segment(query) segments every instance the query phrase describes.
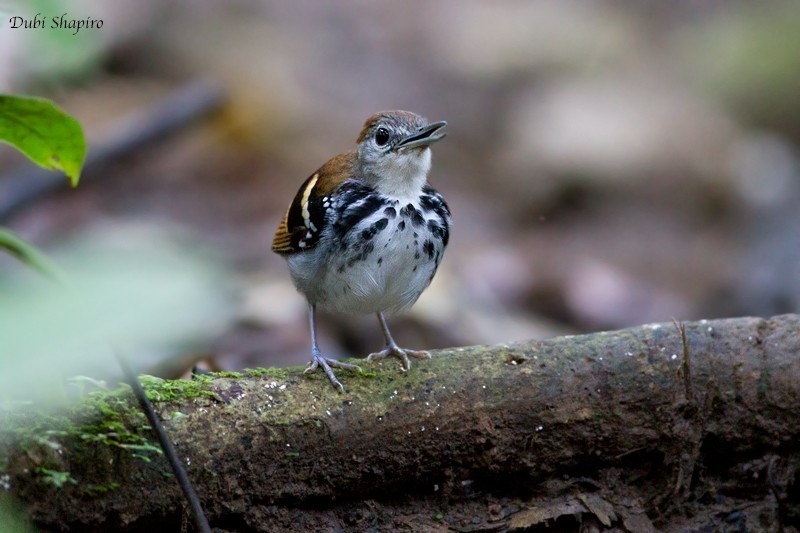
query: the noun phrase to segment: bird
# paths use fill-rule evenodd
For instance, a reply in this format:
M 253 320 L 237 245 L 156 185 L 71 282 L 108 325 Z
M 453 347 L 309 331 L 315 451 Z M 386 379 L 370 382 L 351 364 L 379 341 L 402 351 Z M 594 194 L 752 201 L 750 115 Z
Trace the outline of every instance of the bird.
M 318 346 L 316 334 L 316 311 L 376 315 L 385 341 L 384 349 L 369 355 L 366 360 L 375 361 L 390 356 L 398 358 L 404 371 L 411 368 L 410 358 L 430 358 L 429 352 L 400 348 L 391 335 L 385 316 L 406 312 L 430 284 L 439 266 L 450 236 L 451 212 L 442 195 L 426 182 L 431 166 L 431 146 L 445 137 L 445 121 L 430 123 L 423 116 L 407 111 L 396 110 L 375 113 L 366 120 L 356 142 L 358 148 L 333 157 L 303 182 L 276 230 L 271 250 L 286 258 L 294 286 L 307 300 L 311 342 L 311 360 L 305 374 L 322 369 L 333 386 L 344 392 L 344 388 L 332 368 L 361 372 L 361 367 L 324 356 Z

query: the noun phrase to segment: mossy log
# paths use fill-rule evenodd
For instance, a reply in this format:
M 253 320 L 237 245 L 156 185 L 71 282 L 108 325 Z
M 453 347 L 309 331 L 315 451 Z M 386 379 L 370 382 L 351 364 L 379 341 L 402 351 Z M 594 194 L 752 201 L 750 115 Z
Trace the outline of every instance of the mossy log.
M 735 520 L 749 528 L 796 527 L 798 491 L 794 481 L 800 450 L 800 315 L 783 315 L 771 319 L 743 318 L 686 323 L 683 331 L 675 324 L 647 325 L 621 331 L 436 351 L 430 360 L 415 361 L 411 371 L 400 371 L 396 359 L 364 364 L 365 375 L 339 372 L 347 392 L 337 392 L 320 372 L 306 377 L 299 369 L 205 379 L 183 394 L 179 385 L 147 385 L 165 425 L 184 461 L 214 529 L 236 531 L 395 529 L 489 531 L 552 526 L 555 531 L 588 526 L 630 531 L 681 530 Z M 162 455 L 145 463 L 128 449 L 66 432 L 52 438 L 59 447 L 6 442 L 6 483 L 40 528 L 49 529 L 150 531 L 156 526 L 176 528 L 186 519 L 182 497 Z M 70 473 L 72 483 L 47 484 L 40 474 L 44 469 Z M 123 416 L 128 431 L 147 438 L 151 433 L 136 416 Z M 135 402 L 128 396 L 123 404 L 133 411 Z

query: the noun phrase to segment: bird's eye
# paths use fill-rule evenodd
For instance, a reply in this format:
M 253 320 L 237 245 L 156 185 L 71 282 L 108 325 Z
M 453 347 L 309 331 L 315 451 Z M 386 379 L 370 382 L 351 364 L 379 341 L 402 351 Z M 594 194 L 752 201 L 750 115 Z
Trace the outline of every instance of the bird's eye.
M 390 133 L 386 128 L 380 127 L 382 128 L 378 128 L 375 134 L 375 141 L 378 146 L 383 146 L 387 144 L 390 138 Z

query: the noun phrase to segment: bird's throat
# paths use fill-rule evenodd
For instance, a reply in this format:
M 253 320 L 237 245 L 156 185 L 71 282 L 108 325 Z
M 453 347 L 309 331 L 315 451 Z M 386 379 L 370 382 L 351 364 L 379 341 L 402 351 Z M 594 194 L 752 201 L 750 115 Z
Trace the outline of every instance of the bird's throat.
M 422 187 L 427 183 L 427 176 L 431 166 L 431 151 L 426 148 L 420 151 L 411 149 L 407 152 L 399 152 L 376 163 L 369 174 L 373 185 L 380 193 L 389 197 L 402 200 L 417 201 Z

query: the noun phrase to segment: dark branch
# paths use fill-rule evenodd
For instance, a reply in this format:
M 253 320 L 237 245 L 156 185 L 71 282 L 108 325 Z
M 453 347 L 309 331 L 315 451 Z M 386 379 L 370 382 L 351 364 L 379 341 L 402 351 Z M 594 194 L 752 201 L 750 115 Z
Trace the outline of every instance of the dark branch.
M 705 501 L 730 501 L 734 509 L 775 504 L 766 480 L 789 480 L 800 455 L 800 379 L 800 316 L 786 315 L 769 319 L 747 318 L 685 323 L 683 332 L 669 324 L 643 326 L 615 332 L 439 351 L 402 373 L 394 360 L 364 366 L 374 377 L 342 373 L 345 395 L 331 388 L 323 375 L 303 376 L 300 369 L 242 378 L 216 377 L 203 386 L 202 394 L 161 403 L 158 408 L 180 456 L 189 459 L 189 473 L 213 526 L 231 530 L 328 529 L 357 527 L 465 528 L 457 516 L 475 517 L 482 527 L 526 527 L 546 518 L 581 512 L 628 529 L 667 526 L 671 518 L 684 519 Z M 43 529 L 66 527 L 94 530 L 123 527 L 141 531 L 156 523 L 178 525 L 180 494 L 159 463 L 148 465 L 114 448 L 66 439 L 58 470 L 69 471 L 78 482 L 42 499 L 42 482 L 31 475 L 42 456 L 29 451 L 8 466 L 12 489 Z M 122 483 L 118 489 L 93 497 L 81 487 L 113 481 Z M 767 476 L 768 457 L 782 456 L 782 470 Z

